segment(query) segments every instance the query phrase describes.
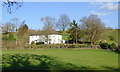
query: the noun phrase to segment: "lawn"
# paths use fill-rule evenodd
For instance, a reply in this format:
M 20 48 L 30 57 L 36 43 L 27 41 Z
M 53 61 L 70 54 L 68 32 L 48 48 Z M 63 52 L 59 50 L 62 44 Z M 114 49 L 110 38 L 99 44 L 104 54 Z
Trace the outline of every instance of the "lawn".
M 25 70 L 42 70 L 40 69 L 47 70 L 116 70 L 118 67 L 118 54 L 114 52 L 109 52 L 104 50 L 96 49 L 78 50 L 80 49 L 59 49 L 42 49 L 40 50 L 3 50 L 2 53 L 2 59 L 3 65 L 2 63 L 3 70 L 16 70 L 20 69 Z

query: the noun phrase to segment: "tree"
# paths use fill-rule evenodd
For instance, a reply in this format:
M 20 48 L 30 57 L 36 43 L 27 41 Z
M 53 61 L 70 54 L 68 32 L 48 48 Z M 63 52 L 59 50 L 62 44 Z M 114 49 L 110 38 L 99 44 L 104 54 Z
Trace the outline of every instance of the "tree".
M 8 42 L 12 42 L 15 41 L 14 34 L 11 33 L 10 35 L 9 33 Z
M 22 36 L 24 35 L 24 32 L 25 34 L 28 30 L 28 27 L 25 23 L 25 21 L 23 21 L 18 30 L 18 34 Z
M 17 30 L 17 26 L 19 26 L 19 19 L 17 18 L 12 18 L 10 21 L 10 23 L 14 24 L 14 25 L 16 28 L 16 33 L 18 29 Z
M 3 5 L 4 6 L 7 8 L 8 13 L 12 14 L 13 10 L 12 12 L 13 8 L 17 9 L 22 6 L 23 3 L 22 0 L 4 0 Z
M 118 46 L 118 40 L 119 42 L 118 37 L 118 29 L 108 29 L 107 27 L 107 41 L 111 42 L 115 42 Z
M 82 27 L 81 26 L 82 30 L 84 30 L 89 37 L 91 42 L 91 47 L 93 47 L 93 44 L 96 38 L 97 41 L 100 37 L 102 32 L 104 32 L 105 28 L 105 26 L 103 22 L 102 22 L 100 18 L 99 19 L 97 15 L 91 15 L 88 17 L 84 17 L 79 21 L 83 24 L 81 25 Z
M 44 25 L 43 30 L 52 30 L 55 24 L 55 18 L 54 18 L 47 16 L 45 18 L 41 18 L 41 22 L 42 21 Z
M 68 33 L 64 31 L 65 32 L 60 33 L 62 34 L 62 39 L 68 41 L 69 39 L 69 35 L 71 34 L 68 34 Z
M 71 40 L 75 41 L 73 42 L 77 44 L 78 37 L 79 39 L 80 37 L 78 33 L 80 29 L 79 29 L 78 25 L 75 20 L 72 21 L 74 22 L 70 24 L 70 26 L 69 30 L 70 36 L 69 35 L 70 40 Z
M 15 25 L 9 22 L 5 23 L 7 24 L 3 24 L 2 29 L 2 31 L 3 33 L 14 32 L 16 27 L 15 26 Z
M 56 27 L 63 30 L 64 32 L 66 28 L 66 27 L 70 25 L 70 17 L 69 19 L 68 15 L 64 14 L 62 14 L 59 19 L 57 23 L 56 22 Z
M 30 33 L 34 32 L 33 31 L 29 31 L 28 28 L 28 27 L 25 23 L 25 21 L 23 21 L 18 30 L 18 34 L 17 34 L 19 38 L 17 41 L 19 42 L 19 45 L 22 49 L 22 47 L 28 45 L 29 41 L 29 37 Z

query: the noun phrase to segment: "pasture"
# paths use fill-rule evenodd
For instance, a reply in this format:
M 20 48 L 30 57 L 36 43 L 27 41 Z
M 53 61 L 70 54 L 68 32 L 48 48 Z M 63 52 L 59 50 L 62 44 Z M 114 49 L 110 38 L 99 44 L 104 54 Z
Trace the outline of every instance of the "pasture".
M 109 52 L 104 50 L 98 49 L 82 49 L 84 50 L 78 49 L 36 49 L 32 50 L 32 49 L 30 50 L 3 50 L 2 53 L 2 69 L 5 70 L 117 70 L 118 68 L 118 54 L 114 52 Z

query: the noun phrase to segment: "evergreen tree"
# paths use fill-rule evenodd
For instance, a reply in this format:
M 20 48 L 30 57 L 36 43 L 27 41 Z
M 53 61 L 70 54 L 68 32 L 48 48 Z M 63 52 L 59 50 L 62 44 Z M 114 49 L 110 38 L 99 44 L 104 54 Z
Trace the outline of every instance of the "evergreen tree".
M 77 40 L 80 38 L 79 33 L 78 35 L 80 28 L 79 30 L 78 25 L 75 20 L 72 21 L 74 22 L 70 24 L 69 33 L 70 33 L 69 40 L 71 40 L 75 42 L 73 43 L 77 43 Z

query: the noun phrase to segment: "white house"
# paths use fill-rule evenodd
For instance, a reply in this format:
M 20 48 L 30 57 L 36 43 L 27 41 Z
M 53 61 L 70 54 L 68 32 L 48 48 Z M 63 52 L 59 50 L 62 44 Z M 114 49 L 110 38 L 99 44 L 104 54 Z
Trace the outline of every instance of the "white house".
M 62 40 L 62 35 L 57 32 L 58 31 L 52 30 L 48 30 L 50 31 L 39 31 L 35 33 L 30 35 L 29 38 L 29 44 L 31 44 L 34 40 L 34 43 L 39 42 L 44 42 L 44 44 L 48 44 L 46 43 L 51 44 L 55 44 L 64 43 L 66 41 Z M 48 41 L 48 42 L 47 43 L 47 41 Z

